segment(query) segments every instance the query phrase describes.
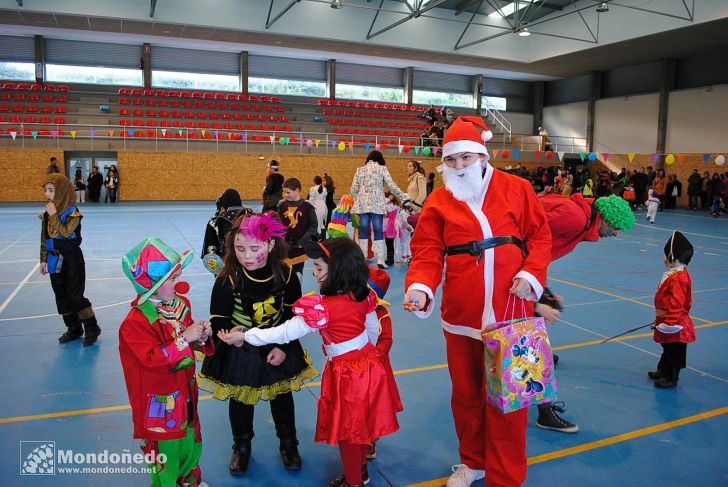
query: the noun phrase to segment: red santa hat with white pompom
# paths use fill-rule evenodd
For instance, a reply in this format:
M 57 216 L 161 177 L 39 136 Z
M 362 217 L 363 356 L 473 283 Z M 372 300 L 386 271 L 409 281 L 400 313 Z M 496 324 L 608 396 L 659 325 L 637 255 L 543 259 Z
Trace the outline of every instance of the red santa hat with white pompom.
M 486 161 L 490 159 L 485 143 L 493 137 L 493 133 L 488 128 L 482 118 L 475 116 L 459 116 L 446 132 L 443 141 L 442 154 L 442 158 L 455 154 L 464 152 L 468 152 L 486 155 Z

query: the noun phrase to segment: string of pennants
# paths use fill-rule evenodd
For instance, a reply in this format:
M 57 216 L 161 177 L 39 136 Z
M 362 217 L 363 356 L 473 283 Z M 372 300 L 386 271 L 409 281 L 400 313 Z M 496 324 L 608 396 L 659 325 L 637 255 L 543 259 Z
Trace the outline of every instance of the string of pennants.
M 320 147 L 323 141 L 319 139 L 297 139 L 285 136 L 263 136 L 256 134 L 248 136 L 247 132 L 224 132 L 212 130 L 213 138 L 219 140 L 226 134 L 228 140 L 259 142 L 267 141 L 273 144 L 287 145 L 298 142 L 300 146 L 305 145 L 309 150 Z M 399 154 L 413 152 L 418 155 L 437 157 L 441 147 L 419 146 L 411 146 L 407 144 L 391 145 L 383 142 L 372 144 L 367 142 L 363 144 L 355 143 L 363 146 L 366 152 L 372 149 L 384 151 L 391 147 L 397 149 Z M 664 155 L 664 162 L 669 165 L 684 162 L 687 154 L 664 154 L 652 153 L 651 157 L 653 164 L 657 162 Z M 520 158 L 521 151 L 517 149 L 513 150 L 494 148 L 490 150 L 494 159 L 498 158 L 502 160 L 511 159 L 515 160 Z M 611 154 L 606 152 L 579 152 L 581 161 L 596 161 L 601 154 L 602 161 L 607 162 Z M 332 150 L 344 151 L 353 149 L 355 142 L 348 140 L 331 140 L 330 143 Z M 551 161 L 556 153 L 559 161 L 563 159 L 565 152 L 542 151 L 538 150 L 533 152 L 536 159 L 544 158 Z M 722 153 L 717 155 L 706 153 L 702 155 L 704 165 L 713 159 L 716 165 L 721 166 L 725 165 L 725 157 Z M 121 138 L 134 137 L 135 129 L 128 129 L 117 131 L 110 128 L 106 133 L 108 137 L 112 138 L 116 135 Z M 18 135 L 28 133 L 22 130 L 9 130 L 8 135 L 15 141 Z M 187 131 L 188 137 L 192 129 L 176 129 L 177 136 L 181 137 Z M 51 130 L 50 134 L 55 140 L 63 134 L 57 130 Z M 78 130 L 70 130 L 69 134 L 74 141 L 78 135 Z M 627 157 L 630 163 L 635 159 L 637 153 L 627 153 Z M 29 133 L 35 141 L 39 135 L 39 132 L 35 129 Z M 94 139 L 97 135 L 95 129 L 90 129 L 89 138 Z M 160 129 L 162 137 L 166 137 L 168 129 Z M 204 138 L 207 132 L 205 129 L 197 129 Z

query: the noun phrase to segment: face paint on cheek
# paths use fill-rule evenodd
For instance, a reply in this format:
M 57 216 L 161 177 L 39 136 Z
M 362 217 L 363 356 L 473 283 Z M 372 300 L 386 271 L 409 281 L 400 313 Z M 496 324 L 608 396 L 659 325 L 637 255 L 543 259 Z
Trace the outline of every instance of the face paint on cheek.
M 266 253 L 262 253 L 258 255 L 257 255 L 255 260 L 258 265 L 267 261 L 268 254 Z

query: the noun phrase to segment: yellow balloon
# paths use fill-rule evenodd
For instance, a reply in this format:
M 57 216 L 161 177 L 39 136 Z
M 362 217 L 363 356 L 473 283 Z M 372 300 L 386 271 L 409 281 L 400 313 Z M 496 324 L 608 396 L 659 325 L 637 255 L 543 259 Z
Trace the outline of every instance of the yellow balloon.
M 346 145 L 345 142 L 339 142 L 338 146 L 338 150 L 340 151 L 344 151 L 346 149 Z
M 675 161 L 675 156 L 672 154 L 670 154 L 666 156 L 665 161 L 668 164 L 673 164 Z

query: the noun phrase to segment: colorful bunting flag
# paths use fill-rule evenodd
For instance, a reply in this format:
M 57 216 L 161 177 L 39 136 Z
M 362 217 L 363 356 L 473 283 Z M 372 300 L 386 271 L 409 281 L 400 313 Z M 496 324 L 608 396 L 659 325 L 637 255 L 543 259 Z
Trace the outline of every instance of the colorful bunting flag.
M 498 157 L 497 156 L 500 150 L 498 148 L 494 148 L 493 150 L 492 148 L 493 157 L 494 159 Z
M 115 130 L 111 129 L 109 130 L 108 131 L 108 137 L 113 137 L 114 135 L 114 131 Z
M 634 153 L 628 153 L 628 159 L 630 163 L 634 160 L 636 154 Z
M 398 146 L 399 154 L 401 154 L 404 148 L 404 145 L 399 144 L 401 145 Z
M 659 154 L 656 153 L 652 155 L 652 162 L 655 163 L 657 162 L 659 158 Z
M 166 128 L 162 128 L 161 131 L 163 137 L 167 136 L 166 135 L 167 130 Z
M 36 131 L 32 131 L 31 134 L 34 140 L 36 140 L 38 135 L 38 132 Z
M 77 131 L 75 130 L 71 130 L 70 133 L 73 139 L 75 139 L 77 134 Z
M 16 140 L 17 132 L 18 131 L 11 131 L 9 132 L 13 140 Z
M 518 159 L 520 155 L 520 150 L 516 149 L 512 152 L 514 153 L 514 158 Z
M 436 156 L 440 149 L 440 148 L 436 146 L 437 147 L 433 147 L 433 155 L 435 155 Z
M 582 162 L 584 162 L 588 154 L 585 152 L 580 152 L 580 158 Z
M 419 155 L 420 147 L 421 146 L 415 146 L 414 149 L 416 155 Z
M 704 164 L 708 162 L 710 160 L 711 154 L 703 154 L 703 162 Z
M 677 157 L 678 162 L 684 162 L 686 155 L 684 154 L 678 154 Z
M 90 137 L 93 139 L 95 137 L 96 133 L 94 129 L 91 129 L 90 132 Z
M 605 163 L 606 161 L 607 163 L 607 161 L 609 157 L 609 153 L 602 153 L 602 155 Z
M 320 139 L 317 139 L 315 140 L 314 141 L 316 149 L 317 147 L 318 149 L 321 141 Z
M 538 159 L 542 158 L 541 157 L 541 152 L 542 151 L 539 150 L 535 151 L 535 157 Z

